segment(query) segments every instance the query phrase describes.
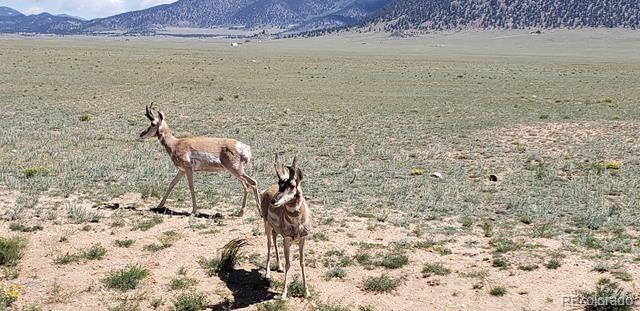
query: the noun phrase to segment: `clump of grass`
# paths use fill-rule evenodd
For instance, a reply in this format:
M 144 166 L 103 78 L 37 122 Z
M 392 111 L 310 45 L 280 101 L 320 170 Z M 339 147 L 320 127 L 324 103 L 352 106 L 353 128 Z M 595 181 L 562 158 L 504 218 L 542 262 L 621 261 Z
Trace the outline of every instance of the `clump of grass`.
M 15 237 L 8 238 L 0 237 L 0 266 L 15 266 L 22 257 L 24 253 L 24 250 L 27 245 L 27 240 L 21 237 Z
M 492 261 L 492 265 L 493 267 L 497 267 L 502 269 L 506 269 L 508 266 L 508 262 L 502 256 L 498 254 L 494 254 Z
M 361 265 L 367 267 L 369 267 L 373 265 L 373 262 L 370 254 L 365 252 L 357 253 L 355 257 L 357 262 Z
M 406 265 L 409 261 L 407 256 L 403 254 L 395 252 L 391 252 L 384 255 L 381 261 L 377 262 L 376 265 L 384 267 L 390 269 L 397 269 L 402 267 Z
M 26 178 L 30 178 L 34 177 L 38 175 L 46 176 L 50 174 L 50 170 L 46 168 L 30 167 L 23 169 L 23 173 L 25 177 Z
M 449 248 L 442 245 L 437 245 L 432 248 L 436 251 L 436 252 L 442 256 L 444 256 L 452 254 L 452 250 Z
M 173 310 L 178 311 L 197 311 L 202 310 L 206 306 L 207 302 L 205 295 L 201 293 L 195 292 L 185 292 L 180 294 L 173 300 Z
M 598 282 L 595 290 L 590 292 L 584 291 L 578 293 L 581 300 L 585 302 L 584 309 L 586 311 L 601 311 L 608 310 L 623 311 L 632 310 L 636 301 L 636 297 L 631 293 L 625 291 L 616 283 L 606 278 L 602 278 Z
M 400 283 L 400 280 L 383 274 L 383 275 L 376 277 L 369 277 L 365 279 L 363 285 L 365 290 L 373 292 L 384 293 L 390 292 L 398 287 Z
M 631 274 L 625 271 L 612 271 L 610 274 L 617 279 L 621 280 L 622 281 L 626 281 L 628 282 L 633 280 L 633 278 Z
M 158 239 L 160 242 L 160 244 L 156 244 L 154 243 L 143 246 L 143 250 L 153 252 L 155 252 L 171 247 L 180 237 L 178 233 L 172 230 L 168 231 L 165 231 Z
M 424 174 L 425 170 L 422 168 L 414 168 L 410 171 L 410 175 L 413 176 L 419 176 Z
M 80 116 L 79 119 L 82 122 L 86 122 L 91 120 L 92 116 L 89 114 L 84 114 Z
M 78 224 L 88 222 L 97 223 L 103 217 L 102 213 L 74 204 L 69 204 L 67 207 L 67 211 L 69 215 L 74 221 L 74 223 Z
M 54 264 L 62 264 L 62 265 L 80 261 L 81 259 L 92 260 L 98 260 L 103 258 L 107 254 L 107 249 L 100 244 L 93 244 L 90 248 L 83 250 L 76 254 L 65 253 L 65 254 L 57 256 L 54 260 Z
M 444 267 L 444 265 L 440 263 L 425 263 L 422 269 L 422 273 L 424 277 L 428 277 L 432 275 L 437 275 L 442 276 L 450 274 L 451 272 L 448 268 Z
M 54 263 L 56 264 L 63 265 L 79 261 L 80 257 L 79 256 L 75 254 L 71 254 L 67 252 L 67 253 L 58 256 L 54 259 Z
M 484 223 L 483 221 L 482 227 L 483 233 L 485 237 L 492 237 L 494 234 L 494 227 L 493 223 L 486 221 Z
M 493 246 L 494 247 L 496 252 L 499 253 L 504 253 L 516 250 L 520 248 L 519 244 L 511 240 L 506 238 L 501 237 L 499 238 L 494 238 L 489 241 L 489 245 Z
M 604 163 L 606 169 L 614 170 L 618 170 L 620 169 L 622 165 L 620 162 L 616 161 L 608 161 Z
M 341 279 L 345 277 L 346 275 L 346 271 L 341 267 L 334 267 L 325 272 L 324 277 L 325 280 L 328 281 L 335 278 L 339 278 Z
M 186 277 L 182 276 L 184 277 L 172 278 L 169 283 L 169 286 L 171 290 L 179 290 L 188 288 L 196 284 L 197 284 L 197 280 L 192 278 Z
M 94 244 L 88 249 L 82 252 L 82 257 L 89 260 L 97 260 L 101 259 L 106 255 L 107 251 L 107 249 L 100 244 Z
M 120 247 L 127 248 L 131 246 L 135 241 L 132 239 L 126 239 L 124 240 L 115 240 L 114 243 L 115 246 Z
M 546 268 L 549 269 L 558 269 L 560 266 L 561 268 L 561 262 L 557 259 L 550 259 L 545 265 Z
M 33 232 L 41 230 L 43 230 L 43 227 L 40 225 L 28 226 L 17 223 L 12 223 L 9 225 L 9 229 L 13 231 L 26 232 Z
M 198 262 L 202 268 L 206 270 L 209 276 L 217 275 L 224 277 L 231 271 L 239 261 L 241 257 L 241 248 L 247 244 L 247 241 L 243 239 L 234 239 L 224 245 L 219 258 L 213 258 L 209 260 L 202 257 L 198 260 Z
M 420 241 L 416 242 L 414 246 L 417 248 L 422 249 L 427 249 L 432 247 L 436 245 L 437 243 L 436 241 L 430 240 L 423 240 L 425 241 Z
M 327 268 L 338 267 L 345 267 L 349 266 L 353 264 L 352 260 L 349 257 L 345 256 L 343 251 L 339 250 L 328 250 L 324 255 L 323 266 Z
M 257 305 L 256 309 L 259 311 L 283 311 L 287 310 L 286 300 L 273 300 L 271 301 L 265 302 L 258 305 Z
M 134 229 L 138 229 L 142 231 L 146 231 L 155 226 L 162 223 L 163 222 L 163 218 L 162 217 L 158 215 L 154 215 L 153 217 L 147 218 L 137 223 L 137 224 L 134 228 Z
M 136 265 L 132 266 L 128 266 L 122 269 L 110 272 L 106 278 L 102 280 L 104 284 L 107 288 L 116 289 L 123 291 L 131 290 L 136 288 L 140 281 L 149 275 L 149 270 L 139 266 Z
M 493 296 L 497 296 L 499 297 L 504 296 L 507 292 L 505 288 L 500 286 L 496 286 L 491 288 L 489 293 Z
M 305 297 L 305 290 L 303 282 L 301 281 L 297 275 L 295 275 L 293 279 L 291 281 L 288 286 L 288 290 L 289 294 L 293 297 Z
M 324 233 L 322 232 L 318 232 L 313 235 L 312 238 L 315 241 L 327 241 L 329 240 L 328 236 Z
M 525 271 L 531 271 L 535 270 L 539 268 L 539 266 L 535 264 L 523 264 L 518 266 L 518 269 Z
M 352 310 L 348 308 L 337 303 L 319 303 L 314 307 L 313 311 L 349 311 Z
M 13 310 L 12 306 L 14 302 L 18 300 L 19 296 L 19 288 L 14 285 L 6 286 L 0 284 L 0 309 L 5 310 Z

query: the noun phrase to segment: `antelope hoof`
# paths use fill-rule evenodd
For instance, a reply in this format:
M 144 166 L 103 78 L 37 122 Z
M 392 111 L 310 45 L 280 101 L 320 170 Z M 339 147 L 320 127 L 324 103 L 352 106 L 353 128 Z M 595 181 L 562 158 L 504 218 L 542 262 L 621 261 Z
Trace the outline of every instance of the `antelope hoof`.
M 305 292 L 304 296 L 305 298 L 309 298 L 311 296 L 309 291 L 306 289 L 305 288 Z
M 237 212 L 237 216 L 239 217 L 243 217 L 244 214 L 244 210 L 241 210 Z

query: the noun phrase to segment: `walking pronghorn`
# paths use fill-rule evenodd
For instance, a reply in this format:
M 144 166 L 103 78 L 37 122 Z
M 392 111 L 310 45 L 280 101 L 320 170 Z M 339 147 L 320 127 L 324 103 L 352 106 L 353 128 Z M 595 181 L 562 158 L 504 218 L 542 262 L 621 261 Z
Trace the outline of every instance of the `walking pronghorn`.
M 271 243 L 273 238 L 277 265 L 281 269 L 276 240 L 278 234 L 282 235 L 284 240 L 283 244 L 285 260 L 284 291 L 281 299 L 287 299 L 288 281 L 288 274 L 290 266 L 290 249 L 291 243 L 299 243 L 299 257 L 305 296 L 310 296 L 306 284 L 304 257 L 304 248 L 305 238 L 309 234 L 311 214 L 310 210 L 306 203 L 301 187 L 303 176 L 302 171 L 296 167 L 296 156 L 291 166 L 284 166 L 278 162 L 278 154 L 275 158 L 275 169 L 278 179 L 278 183 L 271 186 L 261 194 L 262 215 L 264 222 L 268 248 L 266 278 L 270 277 L 271 251 Z
M 152 107 L 147 106 L 145 116 L 151 121 L 151 125 L 139 135 L 141 140 L 151 137 L 157 137 L 171 158 L 178 171 L 176 175 L 169 185 L 169 188 L 156 209 L 163 207 L 169 194 L 182 177 L 186 174 L 191 195 L 192 205 L 192 214 L 196 213 L 197 209 L 194 189 L 193 174 L 200 171 L 211 172 L 226 170 L 239 180 L 244 190 L 241 209 L 238 215 L 243 216 L 248 194 L 248 188 L 252 188 L 258 209 L 260 209 L 260 199 L 258 193 L 256 181 L 245 173 L 245 168 L 249 165 L 251 158 L 251 151 L 249 146 L 233 139 L 201 137 L 176 138 L 172 134 L 163 112 L 159 110 L 157 118 L 152 111 Z

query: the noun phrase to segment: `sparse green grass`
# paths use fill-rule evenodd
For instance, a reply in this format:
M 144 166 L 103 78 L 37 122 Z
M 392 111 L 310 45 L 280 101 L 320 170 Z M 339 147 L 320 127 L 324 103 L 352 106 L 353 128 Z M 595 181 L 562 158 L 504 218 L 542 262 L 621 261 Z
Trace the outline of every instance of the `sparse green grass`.
M 637 154 L 629 147 L 637 136 L 640 90 L 638 62 L 614 47 L 599 55 L 599 50 L 570 49 L 562 42 L 562 57 L 546 44 L 543 53 L 491 53 L 449 45 L 439 51 L 419 40 L 403 40 L 401 47 L 394 44 L 364 45 L 331 41 L 330 52 L 326 41 L 291 42 L 284 40 L 231 53 L 220 45 L 192 41 L 138 40 L 108 42 L 67 38 L 63 41 L 12 37 L 2 47 L 1 81 L 6 81 L 0 95 L 0 162 L 3 168 L 0 179 L 3 189 L 22 191 L 15 205 L 0 214 L 21 223 L 39 207 L 38 196 L 74 197 L 105 202 L 126 193 L 137 192 L 151 205 L 157 204 L 176 170 L 156 140 L 133 144 L 132 139 L 148 124 L 141 105 L 152 98 L 161 103 L 174 133 L 238 138 L 254 147 L 251 175 L 258 181 L 273 181 L 272 153 L 294 143 L 305 170 L 311 173 L 303 188 L 322 202 L 315 206 L 358 217 L 362 225 L 379 233 L 394 225 L 422 226 L 418 234 L 429 238 L 435 231 L 456 236 L 469 234 L 467 222 L 455 223 L 459 216 L 474 220 L 472 237 L 484 248 L 486 237 L 514 242 L 495 241 L 490 248 L 504 254 L 492 264 L 506 268 L 508 260 L 517 266 L 518 237 L 570 238 L 589 233 L 593 239 L 575 244 L 576 252 L 593 252 L 600 256 L 637 257 L 637 240 L 609 235 L 611 227 L 639 227 Z M 238 205 L 238 186 L 224 174 L 212 174 L 196 180 L 197 201 L 203 206 Z M 183 181 L 172 193 L 166 206 L 173 211 L 189 210 L 189 192 Z M 164 216 L 145 213 L 146 219 L 139 223 L 127 218 L 126 227 L 141 230 L 157 229 Z M 374 269 L 380 252 L 371 248 L 368 260 L 365 255 L 356 258 Z M 316 245 L 341 236 L 318 231 L 312 236 Z M 90 222 L 80 209 L 73 216 L 55 221 Z M 424 254 L 436 244 L 416 242 L 414 251 Z M 461 249 L 453 244 L 433 249 L 437 253 Z M 493 40 L 490 49 L 507 46 L 508 39 Z M 431 228 L 453 218 L 452 228 Z M 444 179 L 429 178 L 431 171 L 444 172 Z M 413 168 L 424 168 L 423 175 L 408 176 Z M 104 225 L 91 225 L 92 233 L 101 234 Z M 33 135 L 33 120 L 38 120 L 40 135 Z M 493 173 L 501 178 L 494 184 L 485 179 Z M 341 220 L 327 224 L 331 230 L 340 228 Z M 93 119 L 82 122 L 79 117 L 90 112 Z M 213 228 L 199 233 L 208 234 L 222 232 Z M 57 214 L 68 214 L 63 204 Z M 247 61 L 259 57 L 259 66 Z M 316 254 L 319 267 L 322 263 L 321 254 Z M 308 79 L 311 74 L 327 79 Z M 78 241 L 70 237 L 66 246 Z M 498 62 L 492 55 L 504 55 Z M 214 188 L 215 195 L 204 194 Z
M 207 302 L 206 296 L 204 294 L 196 292 L 185 292 L 177 295 L 173 302 L 173 306 L 172 310 L 177 311 L 198 311 L 202 309 L 206 306 Z
M 313 311 L 351 311 L 351 309 L 345 306 L 341 305 L 337 303 L 323 303 L 321 302 L 316 305 L 313 309 Z
M 79 261 L 83 259 L 90 260 L 99 260 L 104 258 L 107 253 L 107 249 L 100 244 L 93 244 L 90 248 L 84 249 L 77 253 L 73 254 L 68 252 L 64 254 L 59 255 L 54 259 L 54 263 L 63 265 Z
M 531 271 L 535 270 L 539 268 L 539 266 L 535 264 L 521 264 L 523 265 L 518 265 L 518 269 L 525 271 Z
M 497 287 L 492 287 L 489 292 L 491 296 L 496 296 L 500 297 L 505 295 L 507 292 L 505 288 L 500 286 L 495 286 Z
M 557 269 L 561 267 L 561 262 L 557 259 L 550 259 L 545 265 L 546 268 L 549 269 Z
M 423 276 L 428 277 L 432 275 L 436 275 L 441 276 L 447 275 L 451 273 L 452 272 L 441 263 L 426 263 L 423 265 L 422 272 Z
M 27 240 L 24 238 L 16 236 L 10 238 L 0 237 L 0 266 L 15 266 L 22 257 L 24 253 L 24 250 L 27 245 Z
M 135 289 L 138 285 L 140 281 L 149 275 L 149 270 L 145 268 L 138 266 L 128 266 L 122 269 L 110 272 L 103 280 L 104 285 L 108 288 L 124 291 Z
M 297 276 L 299 275 L 295 275 L 291 281 L 289 282 L 288 289 L 289 294 L 293 297 L 304 297 L 305 295 L 305 291 L 304 286 L 302 280 Z
M 99 221 L 103 216 L 101 212 L 88 208 L 80 206 L 76 204 L 69 204 L 67 207 L 67 212 L 73 221 L 75 223 L 79 224 L 89 222 L 95 223 Z
M 180 277 L 176 278 L 172 278 L 169 283 L 169 286 L 171 290 L 179 290 L 188 288 L 196 284 L 197 284 L 197 280 L 192 278 L 184 277 Z
M 633 303 L 629 302 L 634 302 L 636 297 L 632 293 L 627 292 L 616 283 L 606 278 L 601 278 L 597 283 L 594 291 L 583 291 L 579 292 L 579 295 L 582 300 L 588 302 L 584 307 L 584 311 L 606 311 L 611 310 L 620 311 L 633 310 L 634 308 Z
M 127 248 L 134 244 L 135 241 L 132 239 L 125 239 L 123 240 L 115 240 L 114 243 L 115 246 L 120 247 Z
M 341 267 L 334 267 L 325 272 L 324 277 L 325 280 L 328 281 L 335 278 L 339 278 L 341 279 L 345 277 L 346 275 L 346 271 Z
M 43 227 L 40 225 L 28 226 L 17 223 L 12 223 L 9 225 L 9 229 L 13 231 L 26 232 L 33 232 L 41 230 L 43 230 Z
M 281 300 L 277 299 L 278 300 L 274 300 L 266 302 L 261 303 L 256 306 L 257 311 L 286 311 L 288 308 L 285 300 Z
M 377 277 L 369 277 L 365 279 L 363 284 L 363 288 L 367 291 L 382 293 L 390 292 L 396 289 L 400 284 L 400 280 L 383 274 Z
M 138 222 L 134 228 L 142 231 L 146 231 L 157 225 L 162 223 L 163 222 L 163 218 L 162 217 L 158 215 L 154 215 L 154 216 L 142 220 Z

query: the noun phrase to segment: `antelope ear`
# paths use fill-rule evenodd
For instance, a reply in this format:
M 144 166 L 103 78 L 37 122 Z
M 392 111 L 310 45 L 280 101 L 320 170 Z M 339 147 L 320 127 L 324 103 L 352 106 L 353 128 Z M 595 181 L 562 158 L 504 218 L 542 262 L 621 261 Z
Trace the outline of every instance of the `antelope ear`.
M 301 169 L 298 168 L 296 169 L 295 178 L 298 183 L 303 179 L 303 175 Z
M 161 111 L 159 111 L 159 117 L 160 121 L 163 121 L 165 118 L 165 114 Z

